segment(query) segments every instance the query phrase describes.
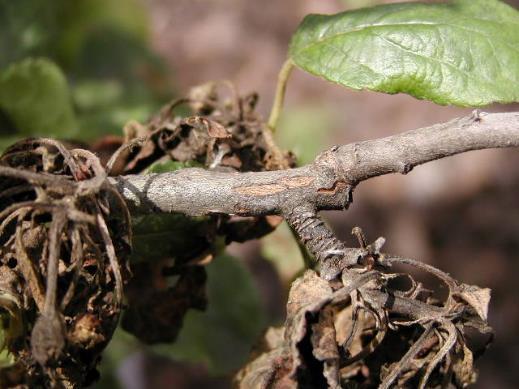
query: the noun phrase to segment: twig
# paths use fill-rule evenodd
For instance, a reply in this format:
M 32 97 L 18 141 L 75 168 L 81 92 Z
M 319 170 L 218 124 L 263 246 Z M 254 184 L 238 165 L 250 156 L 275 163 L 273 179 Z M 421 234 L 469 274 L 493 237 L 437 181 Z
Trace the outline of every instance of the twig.
M 47 268 L 47 277 L 45 299 L 43 314 L 50 316 L 56 316 L 57 285 L 59 262 L 61 243 L 60 235 L 67 222 L 66 212 L 58 208 L 52 215 L 52 220 L 49 231 L 49 248 Z
M 273 132 L 276 130 L 279 118 L 284 102 L 285 94 L 286 90 L 287 82 L 294 67 L 293 61 L 290 58 L 285 61 L 279 73 L 275 96 L 268 122 L 268 126 Z
M 336 238 L 332 230 L 312 210 L 303 208 L 296 208 L 289 211 L 285 214 L 286 221 L 292 228 L 300 240 L 321 265 L 320 273 L 323 278 L 330 280 L 337 276 L 346 266 L 350 266 L 356 264 L 362 255 L 363 250 L 359 249 L 347 248 L 343 242 Z
M 452 322 L 446 321 L 442 323 L 442 328 L 447 331 L 447 338 L 445 342 L 440 349 L 429 363 L 427 367 L 426 371 L 421 380 L 419 386 L 420 389 L 425 389 L 427 383 L 432 373 L 438 364 L 447 356 L 451 349 L 451 348 L 455 346 L 457 338 L 456 327 Z
M 238 173 L 226 173 L 193 168 L 158 174 L 120 176 L 109 179 L 123 196 L 134 212 L 177 212 L 189 215 L 234 214 L 245 216 L 279 214 L 302 205 L 310 207 L 315 211 L 331 209 L 344 209 L 350 204 L 352 191 L 357 184 L 372 177 L 393 173 L 408 174 L 415 166 L 453 155 L 473 150 L 519 146 L 519 112 L 507 113 L 475 113 L 466 117 L 384 138 L 335 147 L 319 155 L 313 163 L 303 167 L 278 171 Z
M 115 282 L 115 302 L 117 307 L 120 308 L 122 304 L 123 296 L 123 282 L 119 264 L 117 258 L 114 246 L 107 226 L 104 218 L 102 215 L 100 210 L 98 210 L 97 219 L 99 230 L 105 245 L 106 253 L 108 257 L 111 269 L 114 276 Z
M 384 379 L 380 385 L 378 389 L 389 389 L 395 380 L 400 374 L 411 362 L 420 351 L 428 339 L 431 333 L 432 327 L 431 323 L 425 327 L 423 332 L 418 340 L 411 346 L 407 352 L 391 371 Z

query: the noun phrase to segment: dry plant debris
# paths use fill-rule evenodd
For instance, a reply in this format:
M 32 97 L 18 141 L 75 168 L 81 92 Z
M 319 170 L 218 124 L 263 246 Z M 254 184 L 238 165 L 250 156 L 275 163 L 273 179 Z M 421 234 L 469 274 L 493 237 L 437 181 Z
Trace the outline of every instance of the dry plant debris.
M 123 287 L 128 278 L 127 259 L 131 245 L 131 235 L 127 208 L 119 194 L 107 183 L 105 171 L 94 154 L 80 149 L 67 149 L 63 144 L 47 139 L 34 139 L 20 142 L 9 148 L 0 158 L 0 241 L 0 284 L 3 308 L 9 313 L 6 346 L 15 358 L 16 364 L 12 369 L 20 373 L 1 377 L 15 382 L 1 382 L 6 386 L 14 384 L 30 387 L 74 387 L 92 382 L 97 376 L 96 367 L 103 349 L 108 344 L 117 325 L 123 302 Z
M 203 167 L 207 169 L 221 171 L 260 171 L 276 169 L 295 165 L 291 153 L 282 154 L 272 142 L 270 132 L 255 110 L 258 97 L 255 93 L 243 97 L 238 95 L 232 84 L 224 81 L 210 83 L 193 88 L 186 98 L 176 100 L 167 105 L 147 123 L 129 122 L 124 128 L 126 140 L 107 163 L 111 175 L 169 171 L 185 167 Z M 132 266 L 135 275 L 126 289 L 129 306 L 123 317 L 122 327 L 146 343 L 174 342 L 181 328 L 184 316 L 189 309 L 205 309 L 207 303 L 205 294 L 206 274 L 204 267 L 221 251 L 221 246 L 234 241 L 241 242 L 260 237 L 272 231 L 282 219 L 278 217 L 244 217 L 217 215 L 193 219 L 178 215 L 159 216 L 163 222 L 167 218 L 170 234 L 178 235 L 177 242 L 167 247 L 155 255 L 151 253 L 149 241 L 143 250 L 136 249 Z M 145 216 L 140 222 L 148 241 L 154 223 L 160 223 L 155 216 Z M 185 107 L 189 112 L 188 116 L 177 114 L 178 110 Z M 139 243 L 139 224 L 136 228 L 136 247 Z
M 256 351 L 251 362 L 238 373 L 234 383 L 241 388 L 278 388 L 299 387 L 304 388 L 377 387 L 381 388 L 398 387 L 422 388 L 455 386 L 461 388 L 475 382 L 476 374 L 473 364 L 475 352 L 469 348 L 471 330 L 486 335 L 485 348 L 492 338 L 492 333 L 486 322 L 490 290 L 460 283 L 442 271 L 417 261 L 380 253 L 380 244 L 365 246 L 360 238 L 362 253 L 358 264 L 343 271 L 340 280 L 326 281 L 313 270 L 308 270 L 293 283 L 287 305 L 287 317 L 284 328 L 270 329 Z M 392 272 L 393 265 L 406 265 L 435 277 L 448 288 L 448 296 L 442 301 L 409 274 Z M 364 236 L 358 227 L 353 230 L 359 237 Z M 409 286 L 402 288 L 401 278 Z
M 3 386 L 79 388 L 95 381 L 101 353 L 110 340 L 124 308 L 122 327 L 146 343 L 174 342 L 182 326 L 184 316 L 189 309 L 205 309 L 208 302 L 205 295 L 206 273 L 204 268 L 229 242 L 255 239 L 272 231 L 281 220 L 281 216 L 237 216 L 218 213 L 192 218 L 181 214 L 163 215 L 151 203 L 147 212 L 130 216 L 125 202 L 107 176 L 161 172 L 194 166 L 204 167 L 209 171 L 236 172 L 277 170 L 295 165 L 291 153 L 282 153 L 272 141 L 270 130 L 254 111 L 257 95 L 239 97 L 230 83 L 222 82 L 194 88 L 187 98 L 170 103 L 146 124 L 131 122 L 125 127 L 125 138 L 104 166 L 94 153 L 47 139 L 31 139 L 15 144 L 0 157 L 0 304 L 5 334 L 5 346 L 17 361 L 0 375 Z M 242 388 L 329 387 L 465 387 L 475 381 L 474 358 L 482 353 L 493 337 L 486 320 L 491 290 L 463 284 L 442 271 L 417 261 L 382 253 L 383 237 L 369 245 L 359 227 L 352 230 L 359 242 L 359 248 L 347 248 L 308 205 L 297 206 L 297 200 L 282 213 L 320 270 L 309 269 L 293 283 L 287 305 L 287 316 L 284 328 L 270 328 L 251 356 L 251 362 L 236 375 L 235 385 Z M 396 266 L 405 266 L 432 276 L 449 290 L 442 299 L 407 271 L 394 271 Z M 139 237 L 140 228 L 163 228 L 165 219 L 170 246 L 150 251 L 150 236 Z M 478 351 L 472 342 L 473 333 L 487 335 Z M 179 106 L 188 104 L 189 116 L 176 114 Z M 133 277 L 128 267 L 131 254 Z

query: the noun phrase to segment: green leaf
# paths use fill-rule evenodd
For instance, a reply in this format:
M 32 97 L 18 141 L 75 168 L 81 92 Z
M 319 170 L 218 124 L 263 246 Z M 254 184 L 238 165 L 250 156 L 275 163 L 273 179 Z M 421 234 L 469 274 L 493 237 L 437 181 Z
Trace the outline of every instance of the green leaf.
M 143 43 L 147 42 L 150 34 L 148 15 L 146 8 L 140 0 L 98 0 L 66 1 L 61 0 L 56 14 L 61 15 L 59 35 L 56 35 L 59 57 L 63 63 L 73 66 L 88 40 L 98 32 L 109 28 L 112 35 L 104 35 L 104 40 L 110 42 L 114 35 L 122 34 Z M 110 57 L 112 53 L 105 51 L 105 55 Z
M 315 102 L 313 104 L 297 106 L 285 110 L 282 115 L 279 124 L 279 131 L 275 132 L 276 140 L 281 148 L 289 149 L 296 155 L 298 163 L 302 165 L 311 163 L 320 152 L 328 146 L 332 141 L 331 137 L 332 131 L 339 118 L 336 111 L 332 110 Z M 315 128 L 319 128 L 320 136 L 316 139 L 315 134 Z
M 70 137 L 74 135 L 77 127 L 70 97 L 70 93 L 66 79 L 60 69 L 52 62 L 46 59 L 28 59 L 13 64 L 0 73 L 0 109 L 8 116 L 22 136 Z
M 175 161 L 170 160 L 168 161 L 159 161 L 154 163 L 147 169 L 146 173 L 161 173 L 170 172 L 185 168 L 199 167 L 203 167 L 204 165 L 196 161 L 185 161 L 187 162 Z
M 296 65 L 309 72 L 333 82 L 355 89 L 366 89 L 388 93 L 406 93 L 420 99 L 427 99 L 439 104 L 452 104 L 462 106 L 481 106 L 496 102 L 505 103 L 519 101 L 519 11 L 496 0 L 455 0 L 447 3 L 405 3 L 385 5 L 332 15 L 310 15 L 306 17 L 296 32 L 291 43 L 290 54 Z
M 183 327 L 178 339 L 173 345 L 154 346 L 153 350 L 161 354 L 169 356 L 178 360 L 205 363 L 212 374 L 223 374 L 228 373 L 240 367 L 247 360 L 251 347 L 266 324 L 266 314 L 262 307 L 257 289 L 250 274 L 238 260 L 225 254 L 218 257 L 207 266 L 208 278 L 208 309 L 204 312 L 192 310 L 186 315 Z
M 281 278 L 283 282 L 290 284 L 298 274 L 305 270 L 304 259 L 302 258 L 301 251 L 291 231 L 285 221 L 270 234 L 265 237 L 261 240 L 261 253 L 266 259 L 272 262 Z

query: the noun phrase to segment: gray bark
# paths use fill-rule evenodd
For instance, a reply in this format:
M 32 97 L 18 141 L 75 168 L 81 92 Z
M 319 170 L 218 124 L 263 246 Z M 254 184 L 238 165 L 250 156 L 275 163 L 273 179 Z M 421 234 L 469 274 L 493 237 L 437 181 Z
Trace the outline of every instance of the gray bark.
M 254 215 L 289 214 L 296 206 L 315 211 L 346 208 L 351 201 L 351 194 L 357 184 L 372 177 L 392 173 L 406 174 L 416 166 L 427 162 L 472 150 L 519 146 L 519 112 L 486 114 L 474 111 L 472 115 L 429 127 L 417 129 L 393 136 L 335 147 L 320 154 L 313 163 L 299 168 L 267 172 L 233 173 L 191 168 L 168 173 L 121 176 L 110 179 L 125 199 L 133 212 L 176 212 L 192 215 L 224 214 L 249 216 Z

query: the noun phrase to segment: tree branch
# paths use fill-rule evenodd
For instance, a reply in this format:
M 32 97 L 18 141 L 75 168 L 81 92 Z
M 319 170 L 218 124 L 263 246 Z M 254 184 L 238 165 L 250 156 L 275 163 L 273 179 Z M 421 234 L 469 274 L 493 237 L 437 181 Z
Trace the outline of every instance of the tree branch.
M 355 143 L 333 148 L 320 154 L 313 163 L 299 168 L 275 171 L 240 173 L 192 168 L 168 173 L 121 176 L 110 179 L 134 212 L 177 212 L 192 216 L 214 214 L 258 215 L 287 214 L 296 207 L 302 206 L 315 211 L 330 209 L 344 209 L 349 205 L 353 188 L 359 183 L 372 177 L 392 173 L 406 174 L 416 166 L 430 161 L 473 150 L 493 148 L 519 147 L 519 112 L 486 114 L 475 111 L 470 116 L 458 118 L 448 122 L 379 139 Z

